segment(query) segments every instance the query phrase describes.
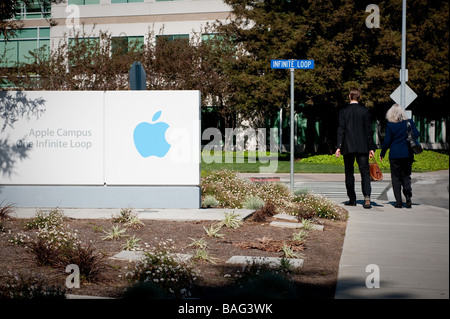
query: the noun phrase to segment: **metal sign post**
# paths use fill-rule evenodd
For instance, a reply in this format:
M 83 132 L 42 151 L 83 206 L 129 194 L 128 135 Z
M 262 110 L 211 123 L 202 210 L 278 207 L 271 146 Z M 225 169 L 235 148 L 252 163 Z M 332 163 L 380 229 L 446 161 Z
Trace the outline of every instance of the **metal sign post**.
M 417 98 L 417 94 L 405 83 L 408 81 L 408 69 L 406 69 L 406 39 L 407 35 L 406 30 L 406 0 L 402 0 L 402 36 L 401 59 L 400 80 L 401 84 L 390 96 L 394 101 L 405 109 Z M 409 111 L 407 111 L 408 117 L 412 119 L 412 113 Z
M 133 90 L 146 90 L 146 73 L 141 63 L 139 62 L 134 62 L 132 66 L 129 71 L 130 89 Z
M 290 70 L 291 80 L 291 88 L 290 93 L 291 97 L 290 114 L 290 186 L 292 193 L 294 190 L 294 155 L 295 151 L 294 138 L 294 88 L 294 75 L 295 69 L 291 68 Z
M 294 82 L 295 78 L 294 77 L 295 69 L 314 69 L 314 60 L 271 60 L 271 69 L 290 69 L 290 119 L 290 188 L 293 193 L 294 189 L 294 155 L 295 151 L 294 134 L 294 123 L 295 125 L 294 116 Z
M 406 103 L 406 0 L 403 0 L 402 9 L 402 38 L 401 61 L 401 72 L 400 76 L 401 84 L 401 91 L 400 104 L 405 110 L 407 106 Z

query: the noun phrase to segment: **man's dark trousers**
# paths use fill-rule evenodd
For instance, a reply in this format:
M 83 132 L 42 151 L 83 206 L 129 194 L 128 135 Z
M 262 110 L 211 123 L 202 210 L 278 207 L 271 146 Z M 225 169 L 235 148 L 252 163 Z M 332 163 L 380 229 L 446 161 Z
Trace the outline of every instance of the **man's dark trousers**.
M 356 202 L 355 183 L 354 171 L 354 167 L 355 159 L 358 164 L 361 177 L 361 186 L 364 197 L 370 197 L 371 195 L 370 173 L 369 162 L 369 155 L 366 153 L 350 153 L 344 154 L 345 176 L 345 183 L 348 197 L 351 202 Z

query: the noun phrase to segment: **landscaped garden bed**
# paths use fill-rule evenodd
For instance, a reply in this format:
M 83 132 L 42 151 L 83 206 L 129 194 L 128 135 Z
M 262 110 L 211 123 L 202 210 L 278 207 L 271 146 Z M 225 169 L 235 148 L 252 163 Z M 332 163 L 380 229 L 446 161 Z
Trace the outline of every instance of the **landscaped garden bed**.
M 218 207 L 241 208 L 253 206 L 255 213 L 243 221 L 228 213 L 222 221 L 166 221 L 140 220 L 138 212 L 131 208 L 120 209 L 109 219 L 80 220 L 67 218 L 63 209 L 54 209 L 49 212 L 38 211 L 32 219 L 14 219 L 14 207 L 3 204 L 0 239 L 0 298 L 24 298 L 44 296 L 63 297 L 68 294 L 123 298 L 216 298 L 239 297 L 278 298 L 333 298 L 346 226 L 346 211 L 325 198 L 307 193 L 290 194 L 286 187 L 277 183 L 258 184 L 237 178 L 232 172 L 208 172 L 202 176 L 203 199 L 209 196 L 209 204 Z M 271 268 L 261 265 L 234 265 L 226 262 L 233 256 L 281 257 L 281 266 Z M 277 214 L 297 216 L 304 226 L 310 223 L 323 226 L 323 230 L 314 230 L 308 227 L 298 229 L 270 226 L 271 222 L 277 219 Z M 140 251 L 144 258 L 138 261 L 121 260 L 112 257 L 124 251 Z M 80 273 L 80 287 L 73 287 L 75 282 L 70 265 L 76 265 Z M 302 268 L 291 267 L 291 259 L 304 259 Z M 185 261 L 178 260 L 176 253 L 190 257 Z

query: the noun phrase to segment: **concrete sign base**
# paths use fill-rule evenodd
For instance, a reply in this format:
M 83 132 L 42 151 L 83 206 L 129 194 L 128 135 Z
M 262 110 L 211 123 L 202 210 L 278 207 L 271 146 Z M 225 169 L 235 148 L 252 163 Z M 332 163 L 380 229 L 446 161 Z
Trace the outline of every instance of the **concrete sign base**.
M 124 208 L 128 207 L 137 208 L 199 208 L 201 204 L 201 194 L 200 187 L 196 186 L 112 186 L 105 187 L 103 186 L 18 186 L 2 185 L 0 188 L 0 196 L 5 204 L 12 204 L 16 207 L 59 208 Z

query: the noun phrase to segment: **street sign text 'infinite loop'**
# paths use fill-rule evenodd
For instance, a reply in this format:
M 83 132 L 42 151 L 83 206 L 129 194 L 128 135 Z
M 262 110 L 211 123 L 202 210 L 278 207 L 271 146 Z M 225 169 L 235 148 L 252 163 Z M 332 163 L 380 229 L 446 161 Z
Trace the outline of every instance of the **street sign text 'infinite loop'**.
M 314 69 L 314 60 L 271 60 L 271 68 L 274 69 Z

